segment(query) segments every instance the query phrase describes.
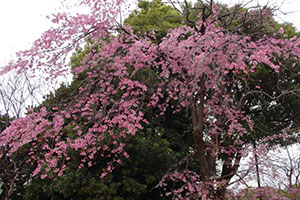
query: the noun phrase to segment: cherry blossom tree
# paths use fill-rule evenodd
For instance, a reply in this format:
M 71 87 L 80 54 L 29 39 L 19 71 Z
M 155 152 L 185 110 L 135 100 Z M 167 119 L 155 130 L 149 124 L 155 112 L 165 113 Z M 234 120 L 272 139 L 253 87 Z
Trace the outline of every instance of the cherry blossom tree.
M 158 186 L 164 188 L 172 181 L 174 188 L 165 195 L 171 195 L 176 199 L 224 199 L 232 177 L 237 173 L 241 159 L 251 150 L 249 141 L 257 127 L 256 117 L 272 113 L 276 107 L 280 114 L 298 103 L 300 94 L 299 75 L 300 40 L 297 36 L 290 38 L 284 34 L 284 29 L 273 30 L 272 9 L 266 7 L 244 8 L 237 6 L 231 9 L 225 9 L 214 1 L 199 1 L 199 6 L 194 8 L 200 13 L 193 20 L 189 17 L 192 10 L 185 1 L 184 15 L 188 24 L 172 30 L 158 44 L 151 41 L 155 37 L 155 33 L 142 37 L 135 35 L 130 27 L 124 26 L 117 22 L 120 6 L 126 3 L 121 0 L 113 1 L 81 0 L 80 4 L 90 7 L 88 14 L 70 15 L 62 12 L 51 17 L 56 26 L 43 34 L 30 50 L 17 53 L 20 59 L 2 69 L 2 73 L 15 69 L 28 71 L 33 74 L 40 70 L 46 74 L 45 81 L 55 81 L 61 76 L 71 73 L 76 77 L 84 77 L 72 95 L 72 102 L 59 102 L 50 109 L 45 107 L 29 110 L 27 115 L 14 121 L 0 136 L 0 145 L 9 147 L 9 157 L 25 149 L 27 154 L 24 161 L 35 168 L 31 175 L 42 178 L 62 176 L 72 159 L 79 158 L 78 168 L 92 167 L 96 158 L 104 158 L 105 166 L 99 175 L 101 179 L 114 170 L 121 160 L 130 156 L 124 149 L 122 139 L 133 136 L 150 122 L 151 116 L 145 116 L 144 109 L 157 109 L 162 117 L 168 112 L 176 113 L 184 111 L 188 114 L 190 129 L 185 132 L 193 137 L 193 144 L 190 150 L 196 170 L 190 168 L 188 157 L 173 167 L 162 179 Z M 271 141 L 285 136 L 289 128 L 294 126 L 297 113 L 290 109 L 284 116 L 286 120 L 272 119 L 274 129 L 260 138 L 259 142 Z M 90 42 L 92 46 L 88 54 L 77 68 L 70 69 L 66 61 L 68 53 L 83 42 Z M 270 82 L 265 83 L 263 75 L 277 77 L 277 85 L 270 86 Z M 75 133 L 70 137 L 67 133 L 67 123 Z M 284 104 L 284 99 L 291 99 L 289 103 Z

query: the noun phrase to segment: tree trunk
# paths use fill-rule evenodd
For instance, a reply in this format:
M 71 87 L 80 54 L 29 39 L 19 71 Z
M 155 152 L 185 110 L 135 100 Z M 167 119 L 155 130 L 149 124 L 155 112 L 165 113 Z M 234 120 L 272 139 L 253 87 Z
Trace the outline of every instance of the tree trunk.
M 206 157 L 205 146 L 205 144 L 203 138 L 203 130 L 204 126 L 203 122 L 204 120 L 204 89 L 201 89 L 200 94 L 200 99 L 196 99 L 195 97 L 192 97 L 192 115 L 193 135 L 195 149 L 199 164 L 200 172 L 201 177 L 203 182 L 208 181 L 208 180 L 212 174 L 211 175 L 210 171 Z

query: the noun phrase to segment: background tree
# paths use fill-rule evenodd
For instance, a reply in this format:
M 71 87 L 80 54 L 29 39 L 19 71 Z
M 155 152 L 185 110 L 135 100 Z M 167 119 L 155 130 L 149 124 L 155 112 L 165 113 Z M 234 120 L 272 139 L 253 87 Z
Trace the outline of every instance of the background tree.
M 23 72 L 16 73 L 16 71 L 12 71 L 11 73 L 1 76 L 2 79 L 0 85 L 0 104 L 2 108 L 0 111 L 5 115 L 10 116 L 15 118 L 19 118 L 24 115 L 27 107 L 39 104 L 40 103 L 38 99 L 42 97 L 43 93 L 41 90 L 41 85 L 29 76 L 26 71 L 21 71 Z
M 134 10 L 129 16 L 129 17 L 124 20 L 124 25 L 130 25 L 134 32 L 136 34 L 143 37 L 145 34 L 149 37 L 154 41 L 158 43 L 161 42 L 161 39 L 166 36 L 169 30 L 175 28 L 179 27 L 182 23 L 184 17 L 175 9 L 172 6 L 164 4 L 161 0 L 156 0 L 150 1 L 142 0 L 138 2 L 138 8 L 141 10 Z M 154 31 L 155 38 L 153 38 L 153 34 L 150 33 Z

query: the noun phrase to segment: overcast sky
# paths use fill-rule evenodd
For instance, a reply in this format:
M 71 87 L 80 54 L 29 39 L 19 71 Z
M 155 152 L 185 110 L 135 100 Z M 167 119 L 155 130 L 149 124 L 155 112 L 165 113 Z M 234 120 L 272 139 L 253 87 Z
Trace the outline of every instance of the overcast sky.
M 30 48 L 33 41 L 39 37 L 42 32 L 46 30 L 51 24 L 46 18 L 46 16 L 56 11 L 55 9 L 59 8 L 61 0 L 0 0 L 0 24 L 1 28 L 0 35 L 0 65 L 2 66 L 9 61 L 14 53 L 20 50 L 24 50 Z M 288 17 L 281 17 L 287 21 L 293 22 L 300 31 L 300 0 L 285 0 L 282 9 L 284 11 L 294 11 L 294 13 L 290 13 Z M 234 3 L 239 2 L 236 0 L 224 0 L 222 1 Z M 269 0 L 270 4 L 274 3 L 274 0 Z M 262 0 L 258 1 L 262 3 Z
M 33 41 L 39 37 L 41 33 L 45 30 L 50 26 L 50 22 L 46 20 L 46 15 L 52 13 L 58 5 L 59 0 L 1 0 L 0 3 L 0 55 L 0 64 L 6 63 L 11 59 L 11 55 L 20 50 L 24 50 L 30 47 Z

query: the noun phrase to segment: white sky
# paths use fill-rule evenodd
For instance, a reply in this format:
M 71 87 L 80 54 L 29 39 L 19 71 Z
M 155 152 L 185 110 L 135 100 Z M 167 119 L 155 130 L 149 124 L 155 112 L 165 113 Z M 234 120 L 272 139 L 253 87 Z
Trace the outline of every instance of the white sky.
M 51 26 L 51 23 L 46 18 L 46 16 L 56 11 L 54 10 L 60 7 L 60 2 L 63 0 L 0 0 L 0 25 L 1 29 L 0 34 L 0 66 L 4 65 L 11 59 L 15 52 L 22 50 L 29 49 L 33 41 L 39 37 L 41 33 Z M 284 11 L 295 11 L 287 17 L 281 17 L 288 21 L 294 23 L 296 27 L 300 30 L 300 0 L 285 0 L 282 9 Z M 238 0 L 223 0 L 223 2 L 235 3 L 240 1 Z M 272 4 L 279 1 L 272 0 L 268 0 Z M 268 1 L 266 0 L 260 0 L 259 3 Z M 247 2 L 246 0 L 243 2 Z
M 33 41 L 39 37 L 42 32 L 48 28 L 52 24 L 46 19 L 46 15 L 50 14 L 55 11 L 55 7 L 59 7 L 59 0 L 0 0 L 0 25 L 1 29 L 0 34 L 0 64 L 2 65 L 6 63 L 10 60 L 12 55 L 16 52 L 20 50 L 24 50 L 30 48 Z

